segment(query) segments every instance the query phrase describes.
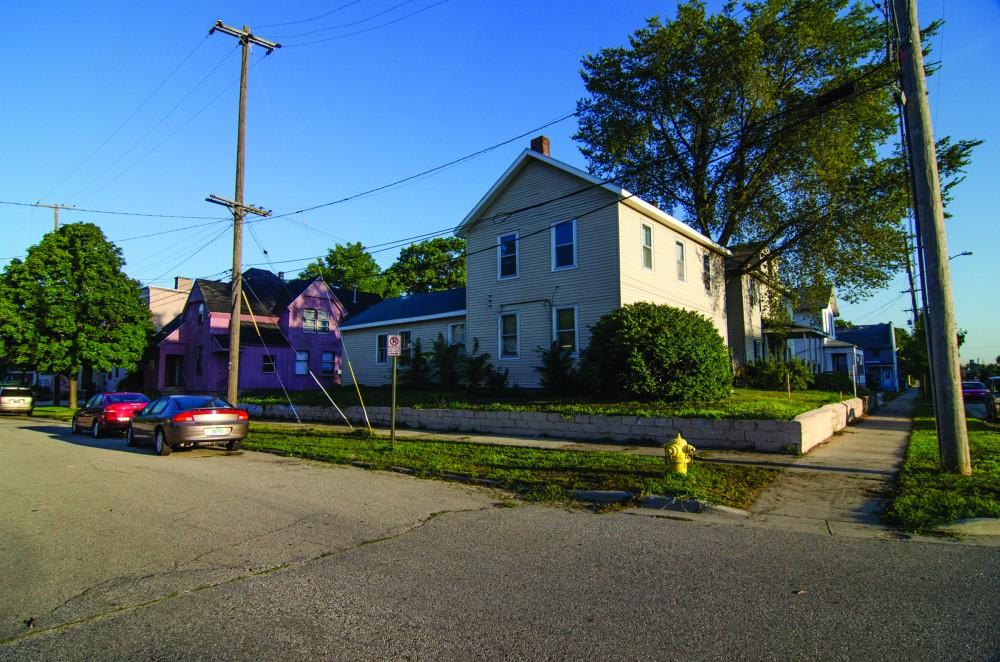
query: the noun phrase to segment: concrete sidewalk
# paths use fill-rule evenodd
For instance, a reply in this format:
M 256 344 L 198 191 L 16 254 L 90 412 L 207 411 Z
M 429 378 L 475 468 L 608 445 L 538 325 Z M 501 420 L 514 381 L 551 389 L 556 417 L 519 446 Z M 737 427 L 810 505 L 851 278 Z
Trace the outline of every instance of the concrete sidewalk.
M 879 523 L 879 515 L 902 465 L 912 429 L 912 417 L 918 393 L 914 390 L 901 396 L 855 425 L 850 426 L 804 456 L 796 459 L 756 500 L 750 510 L 754 522 L 775 527 L 833 535 L 881 537 L 891 534 L 894 530 Z

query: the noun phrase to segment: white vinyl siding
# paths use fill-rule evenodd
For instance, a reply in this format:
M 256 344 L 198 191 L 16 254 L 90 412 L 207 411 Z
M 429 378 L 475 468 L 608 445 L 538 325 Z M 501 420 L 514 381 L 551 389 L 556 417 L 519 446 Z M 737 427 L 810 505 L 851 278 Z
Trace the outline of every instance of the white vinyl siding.
M 653 270 L 654 266 L 653 257 L 654 259 L 653 246 L 653 230 L 651 225 L 642 224 L 641 228 L 642 242 L 641 253 L 642 265 L 644 269 Z
M 577 307 L 576 305 L 553 308 L 553 340 L 557 342 L 560 348 L 569 350 L 572 355 L 577 356 L 579 352 L 577 316 Z
M 497 279 L 501 280 L 516 279 L 519 274 L 519 234 L 515 231 L 497 236 Z
M 349 328 L 341 328 L 344 350 L 344 361 L 350 360 L 358 383 L 369 386 L 385 385 L 391 383 L 391 362 L 386 359 L 376 364 L 376 354 L 373 350 L 379 336 L 398 333 L 402 325 L 398 321 L 391 324 L 353 330 Z M 464 316 L 458 315 L 433 320 L 410 322 L 403 322 L 413 344 L 419 340 L 425 357 L 440 334 L 447 341 L 449 337 L 449 325 L 464 323 Z M 343 384 L 348 385 L 352 383 L 349 369 L 343 364 L 342 369 Z M 495 362 L 496 355 L 492 354 L 490 360 Z M 380 355 L 386 356 L 383 350 Z M 385 348 L 384 340 L 381 347 Z
M 577 268 L 577 244 L 576 221 L 572 220 L 551 225 L 551 270 L 555 271 Z
M 520 356 L 520 322 L 518 312 L 506 312 L 499 315 L 499 344 L 500 350 L 499 359 L 506 360 L 518 359 Z

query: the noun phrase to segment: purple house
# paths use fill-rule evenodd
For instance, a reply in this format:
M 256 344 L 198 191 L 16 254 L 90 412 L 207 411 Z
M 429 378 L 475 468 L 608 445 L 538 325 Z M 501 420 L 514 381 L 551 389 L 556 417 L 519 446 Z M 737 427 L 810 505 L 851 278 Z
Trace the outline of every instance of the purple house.
M 301 390 L 316 388 L 313 374 L 326 386 L 341 383 L 342 341 L 339 326 L 342 320 L 380 301 L 379 295 L 328 287 L 321 278 L 287 280 L 268 271 L 252 268 L 243 273 L 243 290 L 250 304 L 250 311 L 244 306 L 240 321 L 240 354 L 239 391 L 276 389 Z M 155 381 L 148 386 L 160 392 L 179 391 L 217 393 L 226 392 L 228 368 L 231 283 L 199 279 L 194 282 L 183 312 L 161 330 L 156 338 Z

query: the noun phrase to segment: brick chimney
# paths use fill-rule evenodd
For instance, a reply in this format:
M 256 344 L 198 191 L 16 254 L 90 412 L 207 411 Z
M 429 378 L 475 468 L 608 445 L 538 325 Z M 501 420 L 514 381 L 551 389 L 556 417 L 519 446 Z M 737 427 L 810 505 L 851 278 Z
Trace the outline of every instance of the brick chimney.
M 550 156 L 550 143 L 548 137 L 541 135 L 531 139 L 530 146 L 531 150 L 535 151 L 547 157 Z

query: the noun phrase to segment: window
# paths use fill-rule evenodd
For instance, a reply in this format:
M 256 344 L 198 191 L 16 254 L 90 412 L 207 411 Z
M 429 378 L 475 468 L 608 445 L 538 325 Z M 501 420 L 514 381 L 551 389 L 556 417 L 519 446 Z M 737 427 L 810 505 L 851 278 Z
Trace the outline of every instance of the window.
M 551 227 L 552 249 L 552 270 L 570 269 L 576 267 L 576 220 L 556 224 Z
M 166 408 L 169 403 L 169 398 L 161 398 L 147 407 L 149 407 L 148 414 L 155 415 L 159 414 Z
M 401 330 L 397 333 L 400 335 L 400 350 L 399 365 L 404 366 L 408 366 L 411 362 L 413 349 L 412 344 L 412 332 Z
M 682 282 L 686 280 L 685 249 L 684 243 L 678 241 L 675 244 L 675 250 L 677 269 L 677 279 Z
M 202 346 L 196 347 L 195 366 L 195 375 L 203 375 L 203 359 Z
M 387 340 L 388 334 L 377 334 L 376 339 L 376 364 L 385 364 L 388 362 L 387 353 Z
M 577 331 L 577 310 L 576 306 L 568 306 L 553 309 L 553 340 L 558 341 L 558 346 L 562 349 L 568 350 L 574 355 L 578 354 Z
M 748 276 L 748 293 L 749 303 L 751 307 L 756 307 L 758 304 L 758 296 L 756 280 L 752 276 Z
M 197 308 L 197 318 L 198 324 L 203 324 L 205 317 L 205 306 L 204 302 L 199 302 Z
M 334 353 L 325 351 L 321 353 L 321 375 L 334 375 Z
M 705 289 L 710 293 L 712 290 L 712 280 L 711 257 L 710 253 L 705 252 L 702 257 L 702 263 L 703 269 L 702 276 Z
M 642 240 L 642 266 L 646 269 L 653 270 L 653 240 L 652 227 L 644 224 L 641 226 Z
M 303 333 L 329 333 L 329 320 L 328 311 L 308 308 L 303 310 Z
M 296 351 L 295 370 L 295 374 L 300 376 L 309 374 L 309 351 Z
M 506 234 L 499 235 L 497 239 L 498 279 L 510 279 L 517 278 L 519 270 L 518 241 L 518 233 L 514 232 Z
M 276 367 L 276 361 L 275 357 L 266 354 L 262 356 L 262 361 L 261 372 L 264 374 L 274 374 Z
M 514 359 L 519 358 L 519 315 L 515 313 L 500 314 L 500 322 L 499 326 L 500 338 L 500 359 Z
M 458 346 L 464 350 L 465 344 L 465 323 L 455 323 L 448 326 L 448 344 L 451 346 Z

